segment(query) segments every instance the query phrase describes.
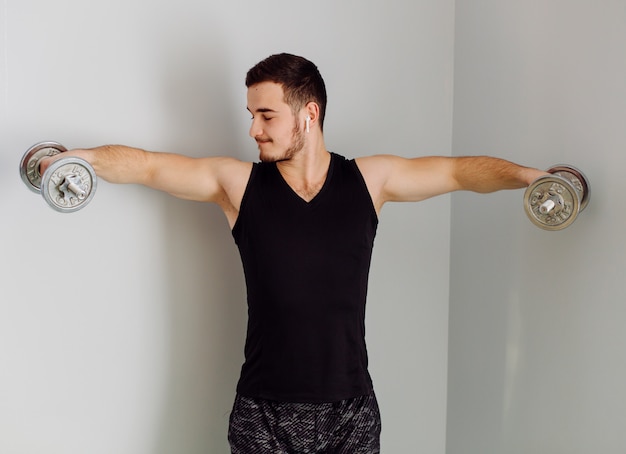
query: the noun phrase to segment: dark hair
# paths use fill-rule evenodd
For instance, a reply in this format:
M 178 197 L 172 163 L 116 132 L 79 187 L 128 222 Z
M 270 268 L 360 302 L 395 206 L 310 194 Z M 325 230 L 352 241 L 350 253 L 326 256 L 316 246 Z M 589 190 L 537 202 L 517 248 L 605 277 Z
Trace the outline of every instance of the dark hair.
M 257 64 L 249 70 L 246 76 L 246 88 L 262 82 L 273 82 L 281 85 L 284 92 L 284 100 L 291 108 L 292 112 L 296 113 L 309 102 L 316 102 L 320 109 L 319 124 L 322 131 L 327 101 L 327 96 L 324 81 L 316 66 L 305 58 L 285 53 L 272 55 Z

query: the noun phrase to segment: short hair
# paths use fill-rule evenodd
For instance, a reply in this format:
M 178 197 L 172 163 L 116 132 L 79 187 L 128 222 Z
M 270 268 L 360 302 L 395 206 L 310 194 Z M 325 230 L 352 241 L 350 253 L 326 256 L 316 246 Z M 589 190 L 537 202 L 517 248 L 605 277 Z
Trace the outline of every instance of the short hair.
M 246 76 L 246 88 L 262 82 L 273 82 L 282 86 L 284 93 L 284 100 L 290 107 L 294 114 L 310 102 L 316 102 L 320 109 L 319 124 L 322 131 L 327 101 L 326 88 L 322 77 L 316 65 L 302 57 L 285 53 L 272 55 L 263 60 L 250 69 Z

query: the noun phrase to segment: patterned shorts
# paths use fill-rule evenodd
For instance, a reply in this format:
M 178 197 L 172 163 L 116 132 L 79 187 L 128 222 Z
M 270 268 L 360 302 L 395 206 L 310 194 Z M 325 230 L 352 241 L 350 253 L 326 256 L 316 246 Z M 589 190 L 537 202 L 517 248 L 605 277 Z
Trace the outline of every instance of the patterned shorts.
M 376 454 L 380 452 L 381 417 L 375 395 L 373 394 L 332 403 L 313 404 L 305 403 L 284 403 L 237 396 L 231 413 L 228 437 L 233 454 L 367 454 Z

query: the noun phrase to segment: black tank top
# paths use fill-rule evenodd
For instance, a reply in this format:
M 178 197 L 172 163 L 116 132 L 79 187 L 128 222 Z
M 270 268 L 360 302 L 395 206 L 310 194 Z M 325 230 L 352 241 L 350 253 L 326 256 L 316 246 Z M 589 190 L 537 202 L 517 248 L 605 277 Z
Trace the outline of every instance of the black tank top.
M 332 153 L 326 180 L 320 192 L 309 203 L 297 195 L 285 181 L 274 163 L 255 163 L 241 205 L 240 212 L 232 233 L 241 255 L 248 295 L 248 322 L 245 357 L 237 390 L 240 395 L 287 402 L 332 402 L 367 394 L 372 391 L 365 340 L 365 307 L 371 255 L 378 219 L 364 180 L 354 161 Z

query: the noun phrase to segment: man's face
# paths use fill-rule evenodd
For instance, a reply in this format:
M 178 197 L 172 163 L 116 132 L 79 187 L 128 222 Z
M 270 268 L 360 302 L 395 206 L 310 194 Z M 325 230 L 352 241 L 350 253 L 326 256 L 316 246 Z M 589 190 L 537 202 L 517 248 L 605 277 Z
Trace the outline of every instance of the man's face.
M 295 117 L 289 105 L 284 102 L 284 95 L 282 87 L 278 84 L 271 82 L 263 82 L 249 87 L 247 97 L 248 109 L 252 115 L 252 123 L 249 134 L 257 142 L 260 154 L 260 160 L 266 162 L 272 162 L 288 160 L 294 157 L 304 146 L 304 132 L 298 127 L 299 123 Z

